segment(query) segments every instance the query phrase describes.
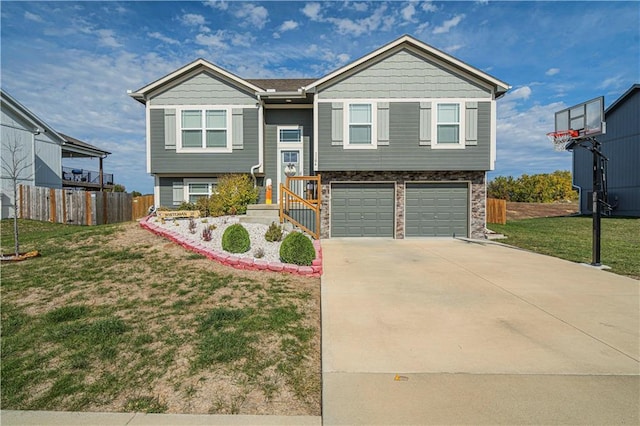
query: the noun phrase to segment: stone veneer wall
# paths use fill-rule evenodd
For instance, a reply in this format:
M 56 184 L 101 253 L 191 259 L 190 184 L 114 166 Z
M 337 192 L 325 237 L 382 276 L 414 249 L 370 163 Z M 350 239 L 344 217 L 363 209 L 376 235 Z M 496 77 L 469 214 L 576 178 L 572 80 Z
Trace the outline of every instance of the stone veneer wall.
M 484 238 L 486 229 L 485 215 L 486 209 L 486 196 L 485 171 L 479 171 L 407 172 L 394 171 L 390 172 L 362 172 L 358 171 L 346 172 L 326 172 L 321 172 L 322 203 L 321 210 L 321 238 L 330 238 L 330 230 L 331 182 L 365 182 L 369 181 L 382 182 L 395 182 L 396 203 L 395 232 L 396 238 L 404 239 L 404 212 L 405 182 L 413 182 L 465 181 L 471 182 L 471 205 L 470 238 Z

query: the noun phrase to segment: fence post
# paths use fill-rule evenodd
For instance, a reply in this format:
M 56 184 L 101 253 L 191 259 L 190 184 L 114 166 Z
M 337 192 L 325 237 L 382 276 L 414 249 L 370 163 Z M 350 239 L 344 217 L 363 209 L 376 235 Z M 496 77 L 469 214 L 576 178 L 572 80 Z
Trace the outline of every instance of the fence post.
M 92 216 L 91 199 L 91 193 L 87 190 L 84 195 L 85 195 L 85 216 L 86 224 L 88 225 L 92 225 L 92 219 L 91 221 Z
M 49 192 L 49 221 L 53 223 L 57 222 L 56 221 L 56 198 L 55 189 L 50 187 Z

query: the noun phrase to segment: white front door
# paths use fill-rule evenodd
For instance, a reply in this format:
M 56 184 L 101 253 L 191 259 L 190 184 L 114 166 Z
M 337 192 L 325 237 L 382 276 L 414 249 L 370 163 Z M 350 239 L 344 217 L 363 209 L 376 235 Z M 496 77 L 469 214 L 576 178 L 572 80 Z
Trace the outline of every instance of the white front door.
M 286 184 L 286 180 L 287 176 L 304 176 L 303 157 L 303 131 L 301 126 L 278 126 L 278 167 L 277 174 L 278 178 L 277 187 L 277 195 L 279 201 L 280 193 L 280 184 Z M 297 186 L 291 190 L 302 195 L 302 188 L 303 182 L 299 181 Z

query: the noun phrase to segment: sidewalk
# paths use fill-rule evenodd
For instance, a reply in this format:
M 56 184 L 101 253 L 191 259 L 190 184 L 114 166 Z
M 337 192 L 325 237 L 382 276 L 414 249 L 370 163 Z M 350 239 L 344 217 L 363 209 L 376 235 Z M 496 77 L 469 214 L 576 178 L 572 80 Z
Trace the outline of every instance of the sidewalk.
M 237 415 L 196 415 L 125 413 L 95 413 L 71 412 L 21 411 L 2 410 L 0 414 L 0 425 L 5 426 L 135 426 L 197 426 L 202 425 L 259 426 L 281 425 L 286 426 L 318 426 L 322 424 L 321 417 L 303 416 L 259 416 Z

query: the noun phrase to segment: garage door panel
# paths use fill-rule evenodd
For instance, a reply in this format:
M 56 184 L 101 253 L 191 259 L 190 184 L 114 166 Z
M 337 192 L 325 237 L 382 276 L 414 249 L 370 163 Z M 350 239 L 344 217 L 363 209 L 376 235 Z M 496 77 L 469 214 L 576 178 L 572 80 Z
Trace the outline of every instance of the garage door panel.
M 468 235 L 468 207 L 469 191 L 467 183 L 407 183 L 405 197 L 405 230 L 406 236 L 437 236 Z
M 395 220 L 394 215 L 394 205 L 395 191 L 393 183 L 337 183 L 332 185 L 331 194 L 331 237 L 351 237 L 366 236 L 393 237 Z

